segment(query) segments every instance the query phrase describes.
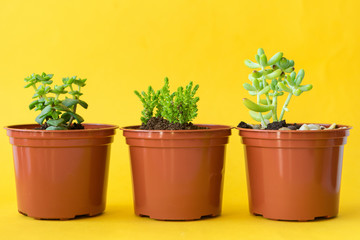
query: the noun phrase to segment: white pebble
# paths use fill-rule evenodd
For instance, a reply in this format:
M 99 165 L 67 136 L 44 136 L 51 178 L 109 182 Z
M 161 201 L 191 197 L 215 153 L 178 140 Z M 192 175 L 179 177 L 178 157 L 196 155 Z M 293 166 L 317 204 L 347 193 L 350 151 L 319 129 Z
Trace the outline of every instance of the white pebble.
M 310 130 L 309 126 L 307 124 L 303 124 L 300 128 L 299 130 Z
M 308 126 L 310 130 L 321 130 L 320 125 L 316 124 L 309 124 Z

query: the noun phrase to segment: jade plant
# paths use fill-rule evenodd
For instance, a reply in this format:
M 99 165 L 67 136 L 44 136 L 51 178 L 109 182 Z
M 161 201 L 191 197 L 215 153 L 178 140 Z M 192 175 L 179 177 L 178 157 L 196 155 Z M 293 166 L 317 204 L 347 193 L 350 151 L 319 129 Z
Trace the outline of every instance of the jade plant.
M 288 106 L 290 101 L 293 96 L 299 96 L 304 92 L 311 90 L 312 84 L 302 85 L 301 84 L 304 78 L 305 73 L 303 69 L 300 69 L 296 74 L 293 60 L 289 60 L 284 57 L 282 52 L 278 52 L 268 60 L 263 49 L 259 48 L 255 57 L 256 62 L 249 60 L 245 60 L 245 65 L 253 70 L 248 77 L 251 83 L 244 83 L 243 87 L 248 91 L 251 96 L 256 96 L 256 102 L 244 97 L 243 101 L 244 105 L 250 110 L 250 116 L 256 121 L 261 122 L 263 126 L 267 127 L 267 123 L 271 119 L 275 122 L 283 120 L 285 111 L 289 111 Z M 278 97 L 282 96 L 287 94 L 287 97 L 281 109 L 280 116 L 278 114 Z
M 25 78 L 26 85 L 25 88 L 33 87 L 35 93 L 32 98 L 36 99 L 30 103 L 29 108 L 30 110 L 41 111 L 34 121 L 41 125 L 45 123 L 46 130 L 65 130 L 70 129 L 74 120 L 80 125 L 84 120 L 77 112 L 76 114 L 77 106 L 79 105 L 86 109 L 89 105 L 84 101 L 79 99 L 82 94 L 81 88 L 85 86 L 86 79 L 77 78 L 77 76 L 62 78 L 63 85 L 56 85 L 52 87 L 53 81 L 53 74 L 41 73 L 43 74 L 33 74 Z
M 153 117 L 162 117 L 167 120 L 171 123 L 178 123 L 183 124 L 191 122 L 197 115 L 197 102 L 199 101 L 199 97 L 194 97 L 200 85 L 195 85 L 193 88 L 193 82 L 190 82 L 185 88 L 179 87 L 176 92 L 171 93 L 169 88 L 169 81 L 167 76 L 164 81 L 164 86 L 160 90 L 156 91 L 149 85 L 147 93 L 143 91 L 140 93 L 137 91 L 134 93 L 138 96 L 142 103 L 144 108 L 142 111 L 141 122 L 146 125 L 147 122 Z

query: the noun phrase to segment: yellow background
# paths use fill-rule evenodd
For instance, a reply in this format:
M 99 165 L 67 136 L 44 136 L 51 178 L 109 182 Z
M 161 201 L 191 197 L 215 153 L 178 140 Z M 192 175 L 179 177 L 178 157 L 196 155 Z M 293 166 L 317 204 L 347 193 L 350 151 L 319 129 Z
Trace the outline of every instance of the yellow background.
M 313 122 L 347 124 L 354 126 L 345 149 L 339 216 L 335 219 L 312 222 L 282 222 L 268 220 L 250 215 L 248 209 L 243 150 L 238 133 L 234 130 L 227 149 L 226 169 L 223 200 L 223 215 L 217 218 L 190 222 L 165 222 L 137 217 L 133 214 L 131 180 L 128 150 L 121 132 L 117 132 L 112 148 L 107 210 L 102 216 L 69 221 L 37 221 L 17 213 L 11 146 L 4 129 L 0 138 L 1 163 L 0 186 L 0 239 L 146 239 L 360 239 L 360 198 L 359 157 L 360 131 L 357 124 L 360 114 L 359 94 L 360 36 L 360 4 L 357 0 L 307 1 L 235 1 L 176 0 L 160 1 L 120 0 L 84 1 L 56 1 L 50 0 L 32 1 L 0 0 L 0 82 L 1 126 L 24 123 L 33 123 L 36 113 L 27 109 L 33 93 L 33 89 L 23 89 L 24 83 L 23 78 L 32 73 L 54 73 L 58 82 L 62 77 L 75 75 L 88 78 L 83 99 L 89 103 L 89 110 L 80 112 L 88 123 L 109 123 L 125 126 L 139 123 L 141 104 L 132 91 L 145 89 L 150 83 L 157 89 L 162 86 L 164 77 L 168 75 L 173 91 L 177 85 L 185 85 L 191 80 L 200 85 L 199 115 L 194 123 L 205 123 L 237 125 L 240 120 L 251 121 L 240 99 L 248 96 L 242 85 L 246 81 L 249 70 L 242 64 L 245 58 L 253 59 L 258 47 L 263 47 L 269 56 L 282 50 L 287 58 L 294 59 L 296 69 L 304 68 L 306 72 L 304 83 L 313 83 L 313 90 L 293 99 L 285 116 L 288 122 Z

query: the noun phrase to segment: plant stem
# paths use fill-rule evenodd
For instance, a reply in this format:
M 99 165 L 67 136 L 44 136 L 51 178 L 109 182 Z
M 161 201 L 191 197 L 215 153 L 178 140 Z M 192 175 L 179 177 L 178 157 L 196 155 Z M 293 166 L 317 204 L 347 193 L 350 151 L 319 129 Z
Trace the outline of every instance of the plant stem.
M 265 85 L 266 83 L 265 73 L 265 69 L 266 68 L 262 67 L 263 75 L 261 78 L 263 83 L 263 87 L 267 86 Z M 269 95 L 267 92 L 265 95 L 268 105 L 271 105 Z M 274 119 L 274 112 L 275 111 L 271 110 L 273 119 Z M 275 118 L 277 118 L 276 116 L 275 114 Z M 266 124 L 265 125 L 266 127 Z
M 70 127 L 72 122 L 74 119 L 74 118 L 72 115 L 69 121 L 68 126 L 69 127 Z M 73 113 L 76 113 L 77 104 L 75 104 L 73 109 Z
M 285 110 L 287 107 L 293 94 L 291 93 L 290 92 L 282 108 L 282 111 L 281 112 L 279 121 L 282 121 L 284 113 L 285 113 Z
M 274 96 L 272 101 L 273 101 L 272 105 L 273 103 L 274 109 L 271 111 L 273 111 L 273 115 L 272 118 L 273 116 L 273 121 L 278 121 L 277 114 L 277 96 L 275 96 L 275 95 L 277 91 L 275 89 L 274 94 Z
M 262 126 L 263 124 L 266 128 L 267 125 L 265 121 L 261 112 L 259 112 L 259 113 L 261 120 Z M 260 97 L 261 96 L 257 95 L 257 103 L 260 104 Z

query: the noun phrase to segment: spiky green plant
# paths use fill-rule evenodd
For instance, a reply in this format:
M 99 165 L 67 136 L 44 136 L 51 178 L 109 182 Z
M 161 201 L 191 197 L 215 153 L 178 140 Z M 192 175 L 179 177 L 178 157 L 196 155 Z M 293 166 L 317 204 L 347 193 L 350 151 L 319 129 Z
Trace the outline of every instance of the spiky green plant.
M 164 81 L 164 86 L 159 90 L 155 92 L 150 85 L 148 89 L 148 93 L 142 92 L 141 94 L 137 91 L 134 93 L 138 96 L 142 103 L 144 108 L 141 113 L 142 113 L 141 120 L 143 124 L 146 124 L 152 116 L 160 117 L 160 116 L 166 119 L 172 123 L 179 123 L 181 124 L 191 122 L 197 115 L 198 110 L 197 107 L 197 102 L 199 101 L 199 97 L 194 97 L 200 85 L 193 86 L 193 82 L 190 82 L 185 88 L 179 87 L 176 92 L 171 93 L 168 78 L 166 77 Z M 156 115 L 154 113 L 156 108 Z

